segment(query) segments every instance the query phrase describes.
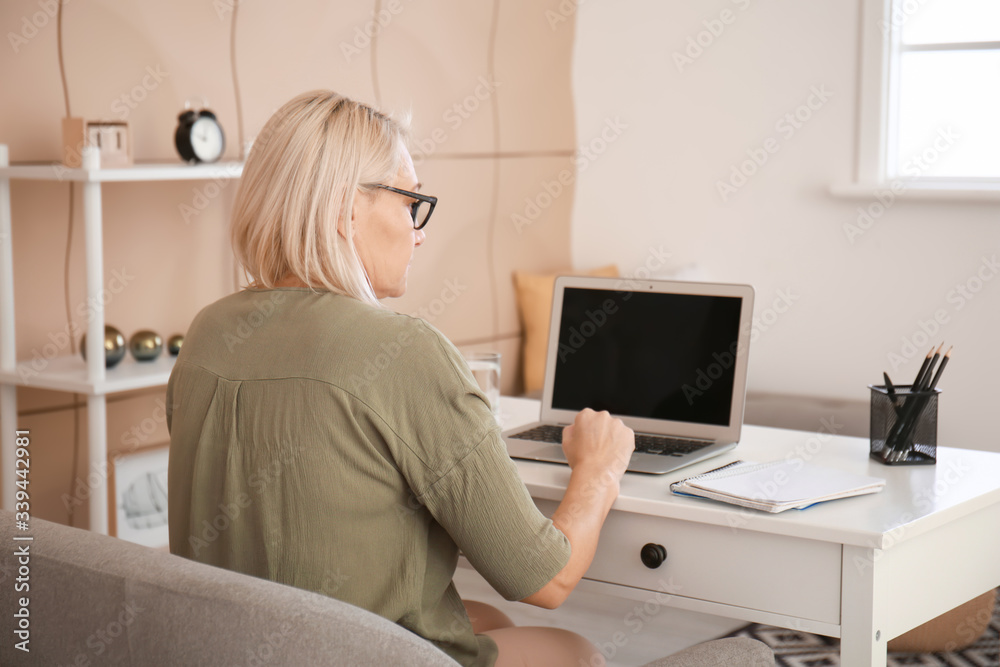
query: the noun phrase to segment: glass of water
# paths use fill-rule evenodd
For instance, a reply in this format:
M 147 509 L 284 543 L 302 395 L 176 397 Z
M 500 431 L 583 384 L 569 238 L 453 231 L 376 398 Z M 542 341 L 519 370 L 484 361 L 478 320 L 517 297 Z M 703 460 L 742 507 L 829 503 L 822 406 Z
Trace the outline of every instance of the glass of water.
M 489 401 L 494 417 L 498 424 L 501 424 L 500 405 L 500 388 L 501 356 L 500 352 L 469 352 L 464 354 L 466 360 L 479 386 Z

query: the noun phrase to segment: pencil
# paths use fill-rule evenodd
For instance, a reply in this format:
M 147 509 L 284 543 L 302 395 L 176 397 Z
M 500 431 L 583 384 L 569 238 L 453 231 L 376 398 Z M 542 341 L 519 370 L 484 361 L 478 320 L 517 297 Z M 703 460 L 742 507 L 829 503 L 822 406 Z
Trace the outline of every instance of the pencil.
M 929 387 L 930 381 L 936 365 L 940 357 L 940 353 L 943 348 L 943 341 L 934 353 L 931 360 L 923 374 L 918 387 L 915 388 L 915 391 L 927 391 Z
M 882 373 L 886 384 L 887 393 L 889 397 L 894 400 L 896 395 L 894 386 L 886 371 Z
M 925 358 L 911 386 L 911 391 L 919 391 L 919 385 L 930 361 L 934 350 L 933 346 Z
M 929 390 L 933 390 L 935 389 L 943 371 L 949 360 L 953 345 L 945 354 L 929 386 Z

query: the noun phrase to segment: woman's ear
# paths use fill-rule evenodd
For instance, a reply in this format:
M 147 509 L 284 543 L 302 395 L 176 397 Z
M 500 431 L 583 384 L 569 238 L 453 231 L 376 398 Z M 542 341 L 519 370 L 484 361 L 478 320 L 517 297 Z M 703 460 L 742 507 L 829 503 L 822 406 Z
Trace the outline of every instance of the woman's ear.
M 338 220 L 337 229 L 338 234 L 344 239 L 348 240 L 347 229 L 348 225 L 342 218 Z M 349 226 L 350 226 L 351 236 L 353 236 L 355 232 L 354 222 L 356 215 L 356 209 L 352 209 L 351 220 Z
M 350 224 L 350 237 L 356 236 L 358 222 L 367 218 L 369 210 L 372 204 L 371 199 L 366 193 L 360 191 L 355 194 L 352 205 Z M 347 225 L 342 219 L 338 223 L 338 233 L 343 239 L 348 239 L 347 229 Z

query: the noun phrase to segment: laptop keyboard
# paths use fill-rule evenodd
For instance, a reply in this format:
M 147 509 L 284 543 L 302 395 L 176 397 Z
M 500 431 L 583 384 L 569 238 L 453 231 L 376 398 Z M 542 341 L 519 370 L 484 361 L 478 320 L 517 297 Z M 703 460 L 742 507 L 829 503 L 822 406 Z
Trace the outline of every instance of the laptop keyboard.
M 635 452 L 661 455 L 682 456 L 703 448 L 712 443 L 707 441 L 675 438 L 642 434 L 636 434 L 635 439 Z M 540 425 L 525 431 L 509 436 L 517 439 L 558 444 L 562 444 L 562 427 L 553 425 Z

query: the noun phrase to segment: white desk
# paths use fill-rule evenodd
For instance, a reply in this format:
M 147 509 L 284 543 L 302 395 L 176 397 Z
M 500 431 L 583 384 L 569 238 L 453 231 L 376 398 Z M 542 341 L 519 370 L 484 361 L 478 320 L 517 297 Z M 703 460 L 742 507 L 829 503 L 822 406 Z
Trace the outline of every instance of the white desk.
M 885 466 L 868 458 L 868 440 L 816 433 L 746 426 L 739 446 L 731 453 L 661 476 L 627 474 L 602 534 L 598 552 L 586 578 L 606 585 L 608 592 L 664 605 L 841 638 L 841 658 L 843 667 L 886 666 L 886 641 L 1000 584 L 1000 454 L 940 447 L 936 466 Z M 887 478 L 886 488 L 879 494 L 835 501 L 803 510 L 771 515 L 711 501 L 672 496 L 669 483 L 738 460 L 767 461 L 795 457 L 850 472 Z M 537 505 L 551 515 L 569 480 L 569 467 L 518 460 L 517 467 Z M 538 419 L 538 401 L 503 397 L 502 409 L 507 427 Z M 649 542 L 665 546 L 669 558 L 656 570 L 645 567 L 639 557 L 641 548 Z

